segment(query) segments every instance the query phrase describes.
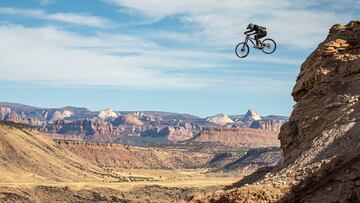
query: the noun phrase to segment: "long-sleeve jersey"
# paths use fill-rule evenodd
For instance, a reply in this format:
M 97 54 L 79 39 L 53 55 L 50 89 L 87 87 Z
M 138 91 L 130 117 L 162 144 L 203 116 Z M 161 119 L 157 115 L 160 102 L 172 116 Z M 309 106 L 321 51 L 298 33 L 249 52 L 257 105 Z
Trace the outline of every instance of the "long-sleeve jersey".
M 255 31 L 255 33 L 258 33 L 266 31 L 265 28 L 257 25 L 254 25 L 252 29 L 249 29 L 249 30 L 245 32 L 245 34 Z

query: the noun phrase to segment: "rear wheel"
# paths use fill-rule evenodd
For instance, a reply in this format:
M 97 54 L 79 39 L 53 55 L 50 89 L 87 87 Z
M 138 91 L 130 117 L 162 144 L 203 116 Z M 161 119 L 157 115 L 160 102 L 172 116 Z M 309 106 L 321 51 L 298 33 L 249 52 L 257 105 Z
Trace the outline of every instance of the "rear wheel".
M 276 43 L 273 39 L 267 38 L 268 39 L 264 39 L 262 42 L 263 46 L 262 51 L 266 54 L 272 54 L 276 49 Z
M 240 58 L 245 58 L 249 53 L 249 46 L 243 42 L 240 43 L 236 46 L 235 51 L 236 55 Z

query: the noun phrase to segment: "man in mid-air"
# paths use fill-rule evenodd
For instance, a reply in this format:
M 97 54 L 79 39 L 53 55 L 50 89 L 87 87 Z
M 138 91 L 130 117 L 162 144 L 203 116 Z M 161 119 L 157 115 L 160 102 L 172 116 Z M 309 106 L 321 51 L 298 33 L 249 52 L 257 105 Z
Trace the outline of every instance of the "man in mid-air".
M 254 48 L 261 48 L 260 41 L 258 40 L 266 36 L 267 34 L 266 28 L 255 24 L 250 23 L 247 27 L 248 31 L 244 32 L 244 34 L 249 34 L 249 33 L 253 34 L 257 34 L 254 37 L 256 41 L 256 47 Z M 252 32 L 254 33 L 251 33 Z

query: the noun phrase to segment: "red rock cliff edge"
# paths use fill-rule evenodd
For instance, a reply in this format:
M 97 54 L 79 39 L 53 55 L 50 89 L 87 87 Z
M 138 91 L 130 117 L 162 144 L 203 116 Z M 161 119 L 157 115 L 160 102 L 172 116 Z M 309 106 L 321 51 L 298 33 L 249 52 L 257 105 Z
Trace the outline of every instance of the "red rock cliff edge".
M 360 125 L 359 121 L 360 115 L 360 21 L 353 21 L 344 26 L 337 24 L 331 28 L 328 36 L 305 61 L 302 65 L 292 95 L 297 103 L 287 124 L 282 127 L 279 137 L 284 154 L 284 166 L 276 172 L 267 174 L 264 178 L 254 183 L 235 189 L 220 191 L 215 194 L 193 199 L 194 202 L 360 202 Z

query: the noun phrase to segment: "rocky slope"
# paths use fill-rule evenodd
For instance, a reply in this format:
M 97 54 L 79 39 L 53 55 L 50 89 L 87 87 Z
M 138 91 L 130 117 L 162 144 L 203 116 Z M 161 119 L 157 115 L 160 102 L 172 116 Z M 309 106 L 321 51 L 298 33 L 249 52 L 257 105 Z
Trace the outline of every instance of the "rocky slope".
M 332 27 L 328 36 L 306 60 L 302 65 L 292 95 L 297 103 L 287 124 L 282 127 L 279 137 L 284 154 L 284 167 L 276 172 L 267 174 L 264 178 L 252 184 L 246 185 L 240 188 L 219 192 L 201 200 L 201 202 L 360 202 L 360 196 L 360 157 L 360 146 L 359 137 L 360 127 L 358 123 L 360 116 L 360 103 L 359 99 L 360 91 L 360 21 L 354 21 L 344 26 L 336 24 Z
M 202 131 L 188 142 L 201 142 L 205 143 L 214 142 L 219 143 L 230 146 L 237 146 L 253 148 L 261 147 L 278 146 L 280 144 L 277 138 L 278 134 L 272 131 L 259 129 L 243 128 L 216 127 L 204 127 Z
M 61 147 L 70 151 L 79 156 L 100 167 L 110 167 L 135 169 L 133 168 L 146 169 L 210 169 L 216 171 L 241 172 L 243 174 L 252 172 L 262 168 L 275 166 L 281 163 L 282 155 L 280 148 L 276 147 L 253 148 L 251 149 L 239 147 L 226 151 L 211 150 L 209 151 L 199 150 L 186 144 L 182 147 L 142 147 L 118 144 L 87 142 L 74 140 L 55 140 Z
M 116 185 L 120 184 L 127 185 L 136 184 L 136 181 L 144 181 L 144 177 L 133 176 L 124 178 L 118 172 L 101 168 L 94 165 L 64 148 L 33 128 L 20 124 L 0 121 L 0 202 L 91 202 L 151 202 L 155 199 L 162 203 L 172 202 L 183 199 L 193 191 L 199 189 L 189 188 L 163 187 L 155 185 L 151 186 L 140 185 L 129 190 L 123 190 Z
M 181 149 L 168 149 L 148 147 L 149 148 L 117 144 L 87 142 L 70 140 L 55 140 L 59 145 L 80 156 L 101 167 L 137 168 L 154 169 L 168 169 L 191 168 L 200 168 L 204 166 L 213 158 L 213 154 L 197 152 L 191 152 Z
M 100 181 L 104 180 L 109 181 L 121 181 L 123 178 L 115 176 L 115 174 L 110 175 L 102 169 L 82 159 L 73 153 L 61 147 L 53 141 L 47 136 L 34 129 L 18 124 L 0 122 L 0 183 L 43 183 L 79 181 L 84 182 Z

